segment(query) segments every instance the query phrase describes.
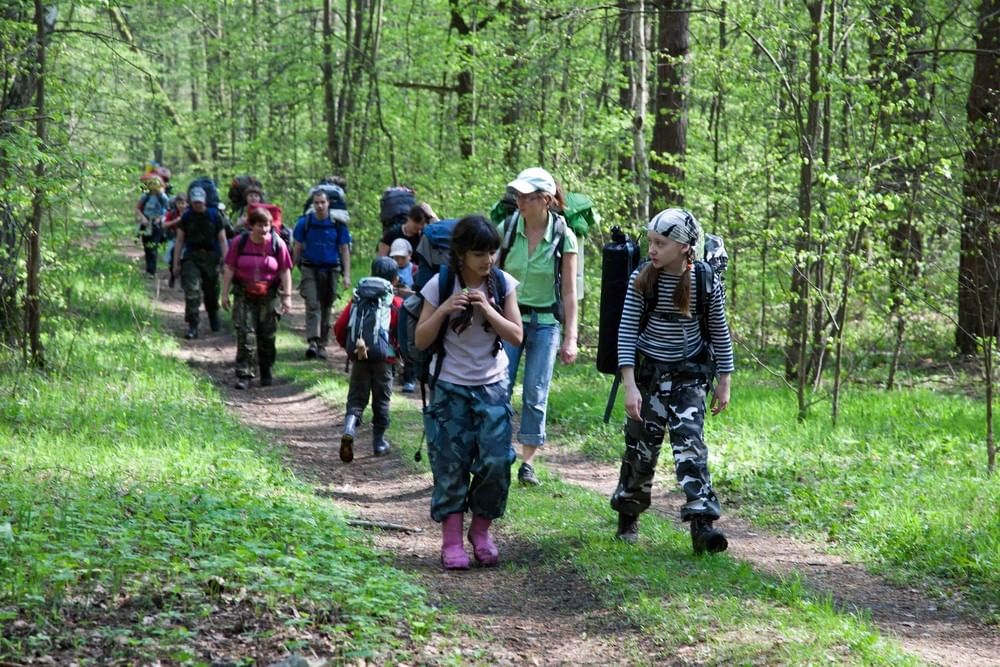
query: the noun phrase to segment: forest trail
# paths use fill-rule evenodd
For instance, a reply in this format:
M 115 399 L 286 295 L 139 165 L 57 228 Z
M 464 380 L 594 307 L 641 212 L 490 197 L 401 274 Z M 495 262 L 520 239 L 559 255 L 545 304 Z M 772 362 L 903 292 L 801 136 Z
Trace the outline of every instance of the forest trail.
M 372 532 L 374 545 L 393 554 L 396 566 L 417 576 L 429 592 L 430 603 L 455 609 L 458 621 L 477 631 L 461 643 L 462 658 L 469 664 L 512 665 L 596 664 L 692 664 L 681 655 L 663 655 L 633 626 L 605 606 L 584 577 L 564 564 L 539 562 L 531 546 L 498 524 L 496 532 L 502 560 L 521 567 L 444 574 L 439 564 L 440 532 L 429 516 L 430 472 L 413 473 L 402 461 L 398 449 L 382 459 L 371 456 L 369 424 L 362 425 L 356 442 L 354 463 L 345 466 L 337 457 L 343 412 L 282 378 L 280 358 L 275 370 L 276 384 L 269 388 L 233 389 L 234 339 L 226 316 L 223 332 L 210 334 L 204 322 L 200 339 L 180 342 L 179 356 L 215 381 L 234 415 L 287 447 L 287 462 L 301 479 L 359 519 L 397 524 L 418 529 L 411 532 L 389 530 Z M 1000 664 L 1000 631 L 976 621 L 958 600 L 937 599 L 920 590 L 895 586 L 844 558 L 826 553 L 822 546 L 763 532 L 738 519 L 728 516 L 720 522 L 730 539 L 729 557 L 745 561 L 760 572 L 783 577 L 796 576 L 809 588 L 830 595 L 839 608 L 869 614 L 882 632 L 897 639 L 906 650 L 931 664 L 976 667 Z M 546 465 L 565 481 L 608 496 L 617 481 L 617 466 L 596 463 L 560 450 L 557 445 L 547 448 Z M 162 274 L 150 288 L 167 330 L 183 336 L 183 297 L 180 289 L 168 289 Z M 660 476 L 652 510 L 675 520 L 680 501 L 669 474 Z M 434 665 L 457 649 L 434 637 L 423 649 L 422 659 Z M 301 300 L 295 299 L 293 311 L 280 326 L 302 332 Z M 342 349 L 330 347 L 330 372 L 342 372 L 345 363 Z M 408 400 L 397 392 L 393 400 Z

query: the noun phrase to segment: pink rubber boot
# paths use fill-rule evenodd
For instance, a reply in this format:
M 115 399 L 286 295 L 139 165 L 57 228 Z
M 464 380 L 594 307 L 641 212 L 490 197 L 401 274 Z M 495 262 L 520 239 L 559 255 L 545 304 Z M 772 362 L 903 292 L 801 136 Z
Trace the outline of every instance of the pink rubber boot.
M 462 535 L 464 520 L 464 513 L 458 512 L 446 516 L 442 522 L 442 542 L 441 561 L 445 570 L 464 570 L 470 568 L 470 560 L 464 549 Z
M 492 567 L 498 564 L 498 550 L 489 533 L 489 528 L 493 520 L 482 516 L 474 515 L 468 533 L 468 539 L 473 544 L 475 560 L 483 567 Z

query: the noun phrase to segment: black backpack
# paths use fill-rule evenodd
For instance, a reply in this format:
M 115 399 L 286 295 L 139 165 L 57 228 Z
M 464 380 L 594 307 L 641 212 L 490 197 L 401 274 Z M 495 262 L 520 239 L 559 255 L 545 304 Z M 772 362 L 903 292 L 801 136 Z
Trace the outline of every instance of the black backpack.
M 404 223 L 412 207 L 417 203 L 414 190 L 404 186 L 386 188 L 380 198 L 380 220 L 384 229 L 389 229 L 392 225 Z
M 206 192 L 206 207 L 211 208 L 218 209 L 220 201 L 218 190 L 215 181 L 211 178 L 207 176 L 201 176 L 192 181 L 189 185 L 187 192 L 189 200 L 192 189 L 196 187 L 200 187 Z
M 377 277 L 366 277 L 360 281 L 353 295 L 345 348 L 351 361 L 385 361 L 395 356 L 389 338 L 389 331 L 391 319 L 391 310 L 394 294 L 392 284 L 383 278 Z

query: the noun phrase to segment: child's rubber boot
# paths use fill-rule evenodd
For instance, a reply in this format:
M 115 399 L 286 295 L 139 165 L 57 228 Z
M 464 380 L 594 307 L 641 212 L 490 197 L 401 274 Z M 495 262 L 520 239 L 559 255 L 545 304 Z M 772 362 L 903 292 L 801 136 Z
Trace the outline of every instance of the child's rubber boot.
M 483 567 L 495 567 L 498 562 L 498 550 L 488 531 L 493 520 L 482 516 L 474 515 L 470 527 L 467 537 L 472 544 L 475 560 Z
M 618 526 L 615 538 L 620 541 L 630 544 L 635 544 L 638 540 L 638 517 L 631 516 L 623 513 L 619 513 L 618 520 Z
M 470 566 L 470 560 L 464 549 L 462 533 L 464 520 L 464 513 L 458 512 L 446 516 L 442 523 L 442 540 L 441 561 L 445 570 L 467 570 Z
M 379 457 L 388 454 L 390 448 L 390 444 L 385 438 L 385 427 L 373 427 L 373 452 L 374 456 Z
M 345 418 L 344 427 L 339 452 L 339 456 L 342 462 L 349 463 L 354 459 L 353 445 L 356 428 L 359 420 L 358 415 L 352 414 L 348 414 Z
M 690 527 L 693 549 L 695 554 L 701 554 L 705 552 L 716 553 L 725 551 L 728 546 L 728 542 L 724 534 L 719 530 L 713 527 L 711 519 L 695 517 L 690 520 Z

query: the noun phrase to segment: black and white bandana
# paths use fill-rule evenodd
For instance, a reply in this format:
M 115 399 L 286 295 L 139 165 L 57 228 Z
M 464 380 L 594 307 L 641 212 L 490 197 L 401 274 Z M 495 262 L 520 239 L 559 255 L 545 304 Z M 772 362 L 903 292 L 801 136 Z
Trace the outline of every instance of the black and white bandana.
M 655 232 L 680 243 L 697 247 L 701 234 L 700 226 L 692 214 L 684 209 L 672 208 L 661 211 L 647 224 L 647 230 Z

